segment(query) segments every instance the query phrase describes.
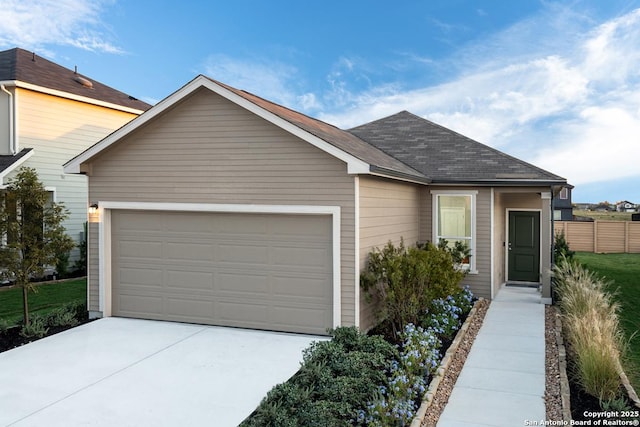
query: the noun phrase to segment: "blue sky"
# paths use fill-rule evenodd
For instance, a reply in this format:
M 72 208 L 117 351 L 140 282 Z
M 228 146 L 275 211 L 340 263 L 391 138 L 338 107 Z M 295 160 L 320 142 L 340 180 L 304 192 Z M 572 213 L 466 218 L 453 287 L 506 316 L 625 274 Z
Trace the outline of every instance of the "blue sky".
M 282 0 L 191 1 L 57 0 L 0 0 L 4 14 L 0 24 L 0 49 L 23 47 L 110 86 L 155 104 L 201 73 L 346 129 L 405 109 L 567 178 L 575 186 L 573 202 L 640 201 L 640 0 L 451 0 L 387 1 L 367 0 L 309 2 Z

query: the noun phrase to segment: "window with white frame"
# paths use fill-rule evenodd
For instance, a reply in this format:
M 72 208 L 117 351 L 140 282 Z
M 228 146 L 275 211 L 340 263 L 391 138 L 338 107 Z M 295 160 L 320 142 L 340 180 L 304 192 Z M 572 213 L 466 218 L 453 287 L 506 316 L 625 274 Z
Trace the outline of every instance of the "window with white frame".
M 560 192 L 559 194 L 559 198 L 564 200 L 568 199 L 569 190 L 567 187 L 563 187 Z
M 446 240 L 448 246 L 453 248 L 457 245 L 462 245 L 470 250 L 471 256 L 463 259 L 462 264 L 462 268 L 468 269 L 474 272 L 475 268 L 474 256 L 475 250 L 475 192 L 432 192 L 433 196 L 433 228 L 434 244 L 440 244 L 442 240 Z

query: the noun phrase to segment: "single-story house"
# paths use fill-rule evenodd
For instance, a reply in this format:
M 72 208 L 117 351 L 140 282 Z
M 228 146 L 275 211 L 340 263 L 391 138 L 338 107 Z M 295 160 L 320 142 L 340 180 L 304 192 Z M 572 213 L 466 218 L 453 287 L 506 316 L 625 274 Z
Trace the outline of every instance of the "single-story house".
M 374 310 L 359 288 L 360 274 L 372 249 L 403 238 L 406 244 L 444 239 L 466 243 L 471 249 L 466 282 L 478 297 L 492 298 L 506 281 L 541 283 L 545 300 L 550 298 L 552 199 L 567 183 L 565 179 L 405 111 L 349 130 L 344 130 L 200 75 L 152 108 L 65 164 L 65 172 L 89 176 L 89 203 L 98 207 L 89 219 L 89 307 L 92 316 L 123 316 L 318 334 L 338 325 L 356 325 L 365 330 L 375 324 Z

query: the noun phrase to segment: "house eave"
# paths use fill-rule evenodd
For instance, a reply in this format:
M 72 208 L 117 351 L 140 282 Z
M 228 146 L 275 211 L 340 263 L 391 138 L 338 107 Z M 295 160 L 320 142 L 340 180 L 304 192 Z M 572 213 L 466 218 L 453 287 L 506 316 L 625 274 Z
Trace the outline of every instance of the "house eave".
M 94 98 L 77 95 L 62 91 L 41 86 L 17 80 L 10 80 L 6 81 L 0 81 L 2 85 L 15 87 L 33 91 L 58 97 L 81 102 L 107 108 L 138 115 L 142 114 L 145 111 L 128 107 L 95 99 Z
M 530 186 L 543 186 L 547 187 L 556 186 L 566 186 L 566 180 L 545 180 L 547 179 L 535 180 L 530 179 L 522 180 L 518 180 L 508 179 L 504 180 L 498 179 L 487 179 L 465 180 L 449 180 L 433 179 L 431 183 L 434 185 L 444 185 L 467 186 L 471 185 L 476 186 L 486 186 L 490 187 L 501 186 L 511 186 L 515 187 Z
M 424 185 L 432 184 L 432 180 L 427 177 L 422 177 L 410 174 L 404 173 L 389 169 L 371 165 L 368 171 L 370 175 L 386 178 L 414 183 Z

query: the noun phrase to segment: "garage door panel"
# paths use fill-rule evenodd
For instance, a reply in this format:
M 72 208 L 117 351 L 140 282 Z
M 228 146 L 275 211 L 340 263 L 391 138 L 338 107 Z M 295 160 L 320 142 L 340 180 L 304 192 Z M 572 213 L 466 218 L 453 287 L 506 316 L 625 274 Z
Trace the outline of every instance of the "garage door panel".
M 146 241 L 140 240 L 132 241 L 124 239 L 120 239 L 115 256 L 127 257 L 138 257 L 142 254 L 149 258 L 157 258 L 162 257 L 163 243 L 156 241 Z
M 163 312 L 163 297 L 159 295 L 145 294 L 146 295 L 125 294 L 116 296 L 118 311 L 125 317 L 129 316 L 138 317 L 142 315 L 148 316 L 157 315 Z
M 210 243 L 178 242 L 172 242 L 170 241 L 165 244 L 166 248 L 166 258 L 169 260 L 176 260 L 180 261 L 185 260 L 192 261 L 196 261 L 200 260 L 209 262 L 215 259 L 215 248 Z
M 244 293 L 250 295 L 255 295 L 263 297 L 263 298 L 268 296 L 270 291 L 269 280 L 268 278 L 258 272 L 252 275 L 245 272 L 231 271 L 225 272 L 221 272 L 217 274 L 216 279 L 217 290 L 221 292 L 223 296 L 225 292 L 233 294 Z
M 189 289 L 195 289 L 199 290 L 206 289 L 212 290 L 214 286 L 214 274 L 210 272 L 187 271 L 173 270 L 167 270 L 166 276 L 167 278 L 166 288 Z
M 214 303 L 211 301 L 202 300 L 202 299 L 178 297 L 166 297 L 166 311 L 169 316 L 172 316 L 173 320 L 181 319 L 181 321 L 186 321 L 189 319 L 198 319 L 204 323 L 214 315 Z M 188 312 L 188 316 L 184 315 Z
M 298 267 L 307 268 L 318 268 L 323 269 L 330 263 L 329 254 L 326 248 L 306 248 L 289 246 L 285 247 L 273 247 L 273 262 L 275 265 L 286 266 L 294 265 Z
M 268 265 L 269 261 L 269 247 L 265 245 L 258 245 L 254 240 L 243 244 L 233 243 L 225 244 L 222 242 L 217 244 L 217 255 L 216 260 L 233 263 L 243 263 Z
M 118 270 L 118 274 L 113 278 L 124 286 L 128 285 L 152 287 L 154 288 L 161 289 L 163 280 L 163 271 L 156 268 L 151 268 L 129 267 L 123 266 Z
M 173 213 L 169 212 L 163 215 L 163 220 L 164 230 L 169 233 L 182 234 L 193 234 L 197 235 L 203 233 L 211 233 L 215 231 L 215 225 L 211 217 L 199 215 L 192 215 L 185 219 L 184 213 L 176 212 Z
M 278 297 L 287 299 L 290 298 L 296 301 L 302 301 L 311 299 L 315 299 L 315 302 L 319 304 L 323 301 L 331 298 L 330 290 L 326 289 L 324 278 L 320 277 L 315 278 L 309 277 L 276 276 L 272 282 L 272 294 Z
M 113 315 L 308 333 L 323 334 L 332 326 L 332 222 L 330 216 L 266 214 L 239 214 L 190 212 L 162 212 L 112 211 L 112 223 Z

